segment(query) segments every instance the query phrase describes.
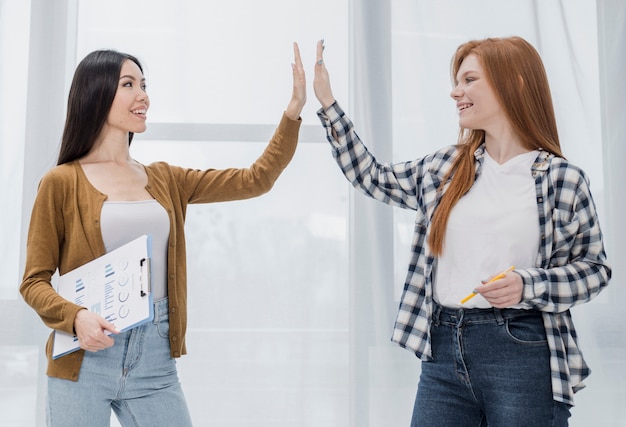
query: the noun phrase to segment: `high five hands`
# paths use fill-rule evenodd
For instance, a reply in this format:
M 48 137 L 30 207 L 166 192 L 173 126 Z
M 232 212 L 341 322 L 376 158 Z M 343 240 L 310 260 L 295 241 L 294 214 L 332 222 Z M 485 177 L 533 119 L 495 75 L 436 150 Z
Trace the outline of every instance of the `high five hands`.
M 294 120 L 298 120 L 306 102 L 306 83 L 305 74 L 299 50 L 298 43 L 293 43 L 294 53 L 294 63 L 292 63 L 293 85 L 292 96 L 285 112 L 288 117 Z M 323 56 L 324 45 L 321 39 L 317 44 L 313 86 L 315 94 L 323 108 L 327 108 L 335 102 L 331 89 L 329 75 L 324 63 Z

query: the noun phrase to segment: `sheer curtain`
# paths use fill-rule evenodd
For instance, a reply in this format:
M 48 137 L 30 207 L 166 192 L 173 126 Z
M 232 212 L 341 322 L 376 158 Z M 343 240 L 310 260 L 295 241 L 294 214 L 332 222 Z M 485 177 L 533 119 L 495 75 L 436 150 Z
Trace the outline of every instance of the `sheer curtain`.
M 31 408 L 25 425 L 35 425 L 34 407 L 37 399 L 37 347 L 25 337 L 27 329 L 22 326 L 20 311 L 21 307 L 16 286 L 21 274 L 19 270 L 20 252 L 20 228 L 22 221 L 22 189 L 24 169 L 24 140 L 26 116 L 26 97 L 27 93 L 30 14 L 30 2 L 17 2 L 9 0 L 0 0 L 0 199 L 2 203 L 2 212 L 0 216 L 0 269 L 2 276 L 0 283 L 0 319 L 6 326 L 0 334 L 0 415 L 0 423 L 4 425 L 19 425 L 23 418 L 19 417 L 12 408 L 17 407 Z
M 30 4 L 26 2 L 15 2 L 8 0 L 0 0 L 0 95 L 0 157 L 0 198 L 3 202 L 2 225 L 0 225 L 0 242 L 19 242 L 22 196 L 21 191 L 23 174 L 24 154 L 23 144 L 25 127 L 28 66 L 28 50 L 30 15 Z M 6 268 L 2 269 L 7 280 L 0 281 L 0 300 L 13 300 L 18 296 L 14 284 L 18 280 L 19 252 L 11 245 L 0 245 L 0 258 Z
M 348 187 L 333 162 L 315 111 L 316 105 L 311 101 L 303 113 L 300 144 L 293 160 L 269 194 L 254 200 L 189 207 L 187 221 L 189 301 L 188 355 L 177 362 L 195 425 L 266 426 L 345 425 L 349 424 L 347 242 Z M 335 42 L 327 58 L 335 58 L 338 94 L 348 93 L 348 1 L 326 1 L 294 4 L 291 0 L 252 1 L 106 2 L 33 0 L 22 24 L 30 24 L 30 44 L 23 46 L 28 59 L 22 62 L 22 76 L 28 76 L 27 107 L 21 128 L 26 144 L 19 143 L 15 163 L 24 170 L 21 183 L 14 185 L 23 202 L 8 194 L 18 205 L 21 232 L 11 236 L 23 257 L 28 217 L 40 176 L 54 164 L 62 128 L 69 81 L 79 60 L 94 49 L 111 48 L 134 53 L 145 64 L 151 103 L 149 131 L 133 140 L 132 155 L 143 164 L 158 160 L 196 168 L 247 167 L 259 156 L 275 129 L 291 94 L 292 41 L 298 41 L 311 79 L 317 39 L 328 37 Z M 45 391 L 43 345 L 49 331 L 16 294 L 22 267 L 2 261 L 2 270 L 16 269 L 9 285 L 14 297 L 0 314 L 5 325 L 17 325 L 0 331 L 0 389 L 1 425 L 44 425 Z M 11 84 L 3 64 L 3 89 Z M 3 49 L 3 62 L 13 57 Z M 324 16 L 330 8 L 334 16 Z
M 615 272 L 612 284 L 598 299 L 573 311 L 582 347 L 593 371 L 586 389 L 577 394 L 571 426 L 623 426 L 626 376 L 626 344 L 618 315 L 626 292 L 622 286 L 625 275 L 624 183 L 626 87 L 621 74 L 626 67 L 626 6 L 622 0 L 532 1 L 395 0 L 251 1 L 128 1 L 91 2 L 75 0 L 0 1 L 0 196 L 3 200 L 0 259 L 0 319 L 5 326 L 0 333 L 0 425 L 44 426 L 45 366 L 42 346 L 49 331 L 17 295 L 30 209 L 40 175 L 54 164 L 64 117 L 67 90 L 76 62 L 92 49 L 111 47 L 136 53 L 145 64 L 152 102 L 149 130 L 133 142 L 133 155 L 144 163 L 159 159 L 197 167 L 247 166 L 261 151 L 288 99 L 292 40 L 300 43 L 310 84 L 316 39 L 326 38 L 325 56 L 337 99 L 355 122 L 360 135 L 381 161 L 398 161 L 416 157 L 456 140 L 456 118 L 449 92 L 449 59 L 457 45 L 468 38 L 520 34 L 536 45 L 546 63 L 556 105 L 561 139 L 566 156 L 589 174 Z M 315 113 L 318 104 L 310 90 L 297 155 L 269 195 L 250 201 L 190 207 L 188 218 L 190 297 L 189 355 L 179 361 L 180 373 L 196 425 L 265 426 L 383 427 L 408 425 L 420 370 L 416 356 L 389 342 L 406 268 L 413 215 L 369 200 L 350 189 L 334 164 Z
M 0 157 L 2 182 L 0 189 L 2 204 L 0 267 L 2 278 L 0 285 L 0 319 L 5 326 L 0 333 L 0 422 L 4 425 L 42 425 L 44 383 L 42 350 L 46 334 L 41 322 L 25 304 L 17 292 L 22 272 L 25 235 L 34 193 L 41 171 L 53 165 L 59 129 L 62 125 L 65 66 L 65 45 L 54 43 L 64 39 L 68 30 L 66 2 L 20 1 L 0 0 L 0 56 L 1 124 Z
M 450 88 L 449 63 L 456 46 L 468 39 L 495 36 L 519 35 L 530 41 L 543 57 L 551 84 L 563 150 L 568 159 L 588 172 L 606 239 L 609 256 L 616 268 L 612 285 L 597 300 L 573 310 L 582 348 L 593 372 L 586 382 L 589 387 L 577 394 L 571 425 L 621 425 L 624 399 L 624 356 L 626 348 L 617 319 L 622 293 L 623 268 L 618 265 L 623 255 L 623 226 L 618 219 L 623 211 L 623 182 L 624 136 L 623 113 L 624 85 L 614 72 L 624 67 L 624 5 L 616 1 L 533 1 L 503 2 L 488 0 L 470 3 L 454 0 L 437 2 L 408 0 L 397 0 L 375 3 L 355 0 L 353 17 L 353 70 L 352 116 L 361 137 L 380 161 L 401 161 L 419 157 L 437 148 L 456 141 L 458 125 L 453 103 L 449 97 Z M 351 222 L 354 232 L 351 236 L 353 307 L 352 337 L 353 389 L 352 426 L 408 425 L 421 362 L 405 350 L 393 347 L 389 340 L 407 266 L 414 216 L 413 212 L 374 206 L 357 193 L 352 200 Z

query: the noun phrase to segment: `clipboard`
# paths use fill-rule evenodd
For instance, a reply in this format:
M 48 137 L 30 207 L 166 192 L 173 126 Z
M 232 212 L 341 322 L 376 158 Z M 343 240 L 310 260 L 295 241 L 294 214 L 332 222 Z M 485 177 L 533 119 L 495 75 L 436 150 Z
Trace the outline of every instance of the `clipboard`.
M 150 261 L 152 253 L 151 235 L 143 235 L 138 238 L 59 277 L 57 288 L 57 293 L 72 302 L 100 315 L 108 321 L 115 324 L 118 329 L 123 332 L 154 319 L 153 299 L 150 286 Z M 79 349 L 78 338 L 74 335 L 55 330 L 52 357 L 56 359 Z

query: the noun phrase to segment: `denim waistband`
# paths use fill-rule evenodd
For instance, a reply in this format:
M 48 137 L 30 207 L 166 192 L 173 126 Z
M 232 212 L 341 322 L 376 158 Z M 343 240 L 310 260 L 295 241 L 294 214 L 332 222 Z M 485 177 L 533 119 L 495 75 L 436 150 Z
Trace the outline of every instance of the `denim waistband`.
M 157 321 L 164 318 L 165 316 L 169 317 L 168 299 L 166 296 L 165 298 L 158 300 L 153 303 L 154 307 L 154 315 L 155 321 Z
M 517 309 L 507 308 L 503 309 L 495 308 L 471 308 L 473 309 L 445 307 L 433 302 L 433 321 L 435 324 L 442 323 L 464 324 L 477 323 L 484 323 L 494 321 L 500 324 L 509 319 L 526 316 L 542 316 L 540 311 L 529 309 Z

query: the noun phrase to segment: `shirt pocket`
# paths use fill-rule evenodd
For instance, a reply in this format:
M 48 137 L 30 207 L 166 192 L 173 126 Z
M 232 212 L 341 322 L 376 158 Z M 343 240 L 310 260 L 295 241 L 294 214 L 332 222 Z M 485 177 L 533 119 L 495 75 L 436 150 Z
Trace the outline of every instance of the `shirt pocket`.
M 553 231 L 553 254 L 552 259 L 559 260 L 558 265 L 563 265 L 562 261 L 569 261 L 572 253 L 572 249 L 575 243 L 579 228 L 579 220 L 578 215 L 574 212 L 555 208 L 552 213 Z

